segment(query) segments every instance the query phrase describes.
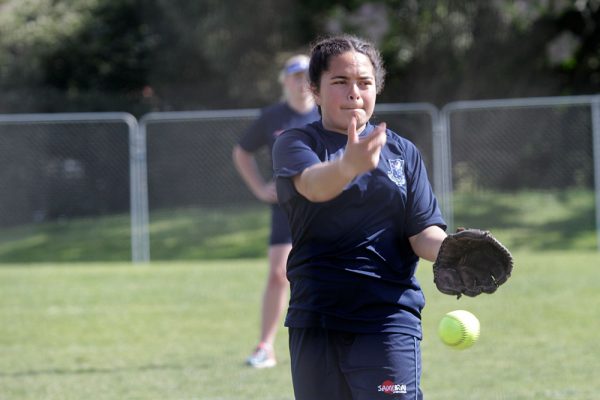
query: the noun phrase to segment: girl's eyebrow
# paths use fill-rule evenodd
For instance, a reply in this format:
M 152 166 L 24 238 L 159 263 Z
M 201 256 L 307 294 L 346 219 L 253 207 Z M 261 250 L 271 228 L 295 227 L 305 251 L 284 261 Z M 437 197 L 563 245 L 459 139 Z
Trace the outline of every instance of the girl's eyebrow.
M 330 80 L 339 79 L 350 79 L 346 76 L 344 75 L 336 75 L 338 76 L 334 76 L 330 77 Z M 371 75 L 362 75 L 364 76 L 359 76 L 358 79 L 363 80 L 373 79 L 375 78 Z

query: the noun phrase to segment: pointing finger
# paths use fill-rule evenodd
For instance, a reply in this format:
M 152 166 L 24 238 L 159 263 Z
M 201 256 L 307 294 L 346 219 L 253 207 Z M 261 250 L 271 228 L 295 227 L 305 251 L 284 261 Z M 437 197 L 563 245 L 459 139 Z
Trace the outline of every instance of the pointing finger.
M 349 122 L 348 127 L 348 142 L 351 143 L 357 143 L 358 141 L 358 136 L 356 132 L 356 127 L 357 121 L 355 116 L 352 116 Z

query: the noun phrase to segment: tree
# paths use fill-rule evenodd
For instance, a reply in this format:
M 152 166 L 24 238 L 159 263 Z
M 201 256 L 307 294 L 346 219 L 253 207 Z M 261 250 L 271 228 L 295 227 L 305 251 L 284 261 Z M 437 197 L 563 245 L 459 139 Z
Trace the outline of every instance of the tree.
M 0 23 L 0 59 L 5 60 L 0 66 L 0 87 L 5 95 L 0 108 L 17 111 L 30 106 L 35 112 L 52 111 L 98 111 L 131 108 L 131 103 L 140 102 L 142 89 L 147 81 L 148 57 L 152 49 L 152 40 L 146 33 L 137 11 L 140 2 L 133 0 L 25 0 L 9 0 L 1 4 Z
M 452 100 L 591 93 L 600 91 L 600 0 L 554 1 L 495 0 L 482 2 L 473 0 L 344 0 L 257 0 L 253 2 L 224 0 L 0 0 L 0 112 L 81 111 L 119 110 L 141 114 L 150 110 L 172 110 L 253 107 L 262 106 L 278 97 L 277 71 L 282 61 L 292 52 L 308 50 L 308 44 L 321 35 L 343 32 L 355 33 L 373 40 L 382 51 L 388 71 L 387 84 L 380 101 L 390 102 L 425 101 L 442 105 Z

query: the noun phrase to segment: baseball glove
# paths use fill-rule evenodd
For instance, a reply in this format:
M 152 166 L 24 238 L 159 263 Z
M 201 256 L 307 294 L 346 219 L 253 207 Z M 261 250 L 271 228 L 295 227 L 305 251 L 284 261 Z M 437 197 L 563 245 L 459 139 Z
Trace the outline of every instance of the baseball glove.
M 433 265 L 434 282 L 439 290 L 444 294 L 455 295 L 460 298 L 462 294 L 473 297 L 483 293 L 492 293 L 510 277 L 513 266 L 513 258 L 509 251 L 496 239 L 489 232 L 476 229 L 465 229 L 459 228 L 456 233 L 447 236 L 442 243 L 436 260 Z

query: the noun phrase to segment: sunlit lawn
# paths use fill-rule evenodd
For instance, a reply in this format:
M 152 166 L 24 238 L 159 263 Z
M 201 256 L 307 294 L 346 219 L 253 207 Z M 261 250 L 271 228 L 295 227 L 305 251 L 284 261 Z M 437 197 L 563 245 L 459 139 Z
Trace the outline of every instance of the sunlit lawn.
M 276 345 L 280 363 L 276 369 L 255 371 L 242 364 L 258 337 L 258 312 L 266 265 L 266 259 L 192 262 L 169 262 L 140 266 L 126 264 L 6 265 L 0 268 L 0 400 L 45 399 L 257 399 L 292 399 L 287 350 L 287 332 L 282 328 Z M 596 252 L 562 252 L 540 253 L 516 252 L 514 276 L 496 294 L 458 300 L 437 292 L 431 282 L 430 264 L 424 263 L 418 273 L 428 300 L 424 313 L 423 370 L 423 389 L 428 399 L 596 399 L 600 389 L 597 373 L 600 369 L 600 345 L 597 338 L 600 322 L 595 316 L 600 306 L 600 291 L 596 290 L 600 258 Z M 468 309 L 478 316 L 483 327 L 480 341 L 470 350 L 458 351 L 445 347 L 436 337 L 437 322 L 445 312 L 459 308 Z

